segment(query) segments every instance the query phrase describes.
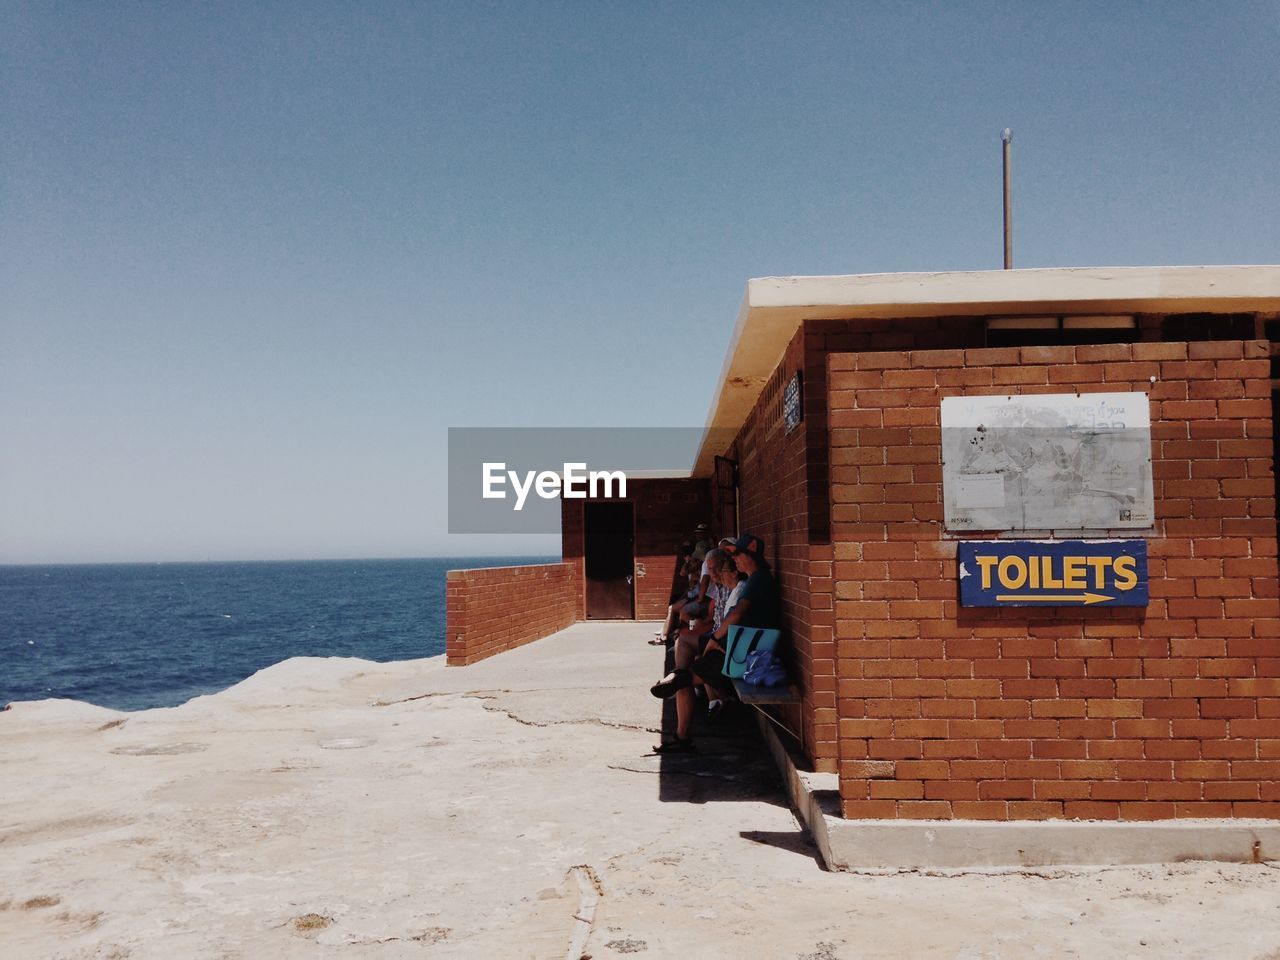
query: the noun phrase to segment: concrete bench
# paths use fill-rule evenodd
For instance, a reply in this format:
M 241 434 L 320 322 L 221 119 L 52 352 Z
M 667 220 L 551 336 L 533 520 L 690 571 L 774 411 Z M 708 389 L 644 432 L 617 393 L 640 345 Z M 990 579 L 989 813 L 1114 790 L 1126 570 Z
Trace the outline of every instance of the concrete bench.
M 740 679 L 733 679 L 732 683 L 737 694 L 742 703 L 749 706 L 758 706 L 801 703 L 802 698 L 794 685 L 789 684 L 785 686 L 773 687 L 765 687 L 748 684 Z

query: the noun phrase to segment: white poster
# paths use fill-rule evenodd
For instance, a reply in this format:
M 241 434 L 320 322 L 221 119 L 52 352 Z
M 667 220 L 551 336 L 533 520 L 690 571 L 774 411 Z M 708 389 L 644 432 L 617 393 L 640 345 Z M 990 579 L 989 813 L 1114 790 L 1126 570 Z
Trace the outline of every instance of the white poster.
M 941 411 L 945 527 L 959 531 L 1049 530 L 1100 530 L 1150 527 L 1154 520 L 1149 399 L 1143 392 L 1122 393 L 959 397 L 943 399 Z

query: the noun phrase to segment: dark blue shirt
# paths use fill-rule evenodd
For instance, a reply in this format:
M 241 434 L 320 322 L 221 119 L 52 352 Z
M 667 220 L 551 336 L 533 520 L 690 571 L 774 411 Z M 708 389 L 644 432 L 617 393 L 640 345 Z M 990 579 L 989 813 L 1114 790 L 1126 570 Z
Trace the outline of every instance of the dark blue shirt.
M 763 569 L 758 569 L 755 573 L 751 574 L 743 586 L 738 600 L 748 600 L 748 607 L 738 623 L 745 627 L 777 629 L 780 621 L 779 600 L 776 584 L 771 574 Z

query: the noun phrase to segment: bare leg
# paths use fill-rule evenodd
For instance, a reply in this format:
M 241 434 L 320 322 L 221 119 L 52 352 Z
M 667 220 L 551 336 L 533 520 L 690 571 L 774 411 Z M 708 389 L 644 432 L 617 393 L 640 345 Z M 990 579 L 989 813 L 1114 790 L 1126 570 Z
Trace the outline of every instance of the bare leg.
M 675 733 L 676 739 L 685 740 L 690 739 L 690 730 L 695 707 L 695 695 L 692 687 L 686 687 L 676 692 L 675 701 L 677 717 L 677 724 Z
M 669 681 L 674 678 L 676 670 L 687 669 L 696 656 L 696 639 L 691 643 L 685 639 L 690 636 L 690 631 L 682 631 L 678 637 L 674 649 L 674 670 L 663 677 L 663 681 Z
M 691 685 L 676 692 L 676 704 L 677 720 L 676 737 L 682 740 L 690 739 L 692 717 L 695 711 L 696 702 L 694 689 Z M 697 635 L 692 631 L 685 630 L 679 635 L 674 652 L 675 667 L 687 669 L 697 655 Z M 695 675 L 694 682 L 699 682 Z
M 697 656 L 697 635 L 694 631 L 687 629 L 682 629 L 677 638 L 674 654 L 676 667 L 688 667 Z
M 697 636 L 694 632 L 686 630 L 679 634 L 673 651 L 674 669 L 664 677 L 662 682 L 669 682 L 675 679 L 677 671 L 683 670 L 688 671 L 689 666 L 697 656 Z M 688 739 L 690 724 L 694 710 L 695 702 L 692 687 L 684 687 L 675 693 L 677 713 L 677 738 Z M 697 678 L 693 677 L 694 682 L 700 682 Z
M 675 629 L 680 618 L 680 615 L 687 601 L 682 599 L 669 606 L 667 616 L 662 629 L 662 636 L 665 638 Z
M 675 614 L 675 609 L 674 605 L 669 605 L 666 618 L 658 635 L 665 638 L 670 632 Z

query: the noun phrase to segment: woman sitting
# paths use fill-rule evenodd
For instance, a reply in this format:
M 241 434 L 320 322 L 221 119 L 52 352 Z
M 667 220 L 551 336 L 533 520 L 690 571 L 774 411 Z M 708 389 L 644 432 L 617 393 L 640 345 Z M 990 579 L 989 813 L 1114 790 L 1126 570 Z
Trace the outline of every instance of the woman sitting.
M 651 688 L 651 693 L 658 698 L 676 697 L 677 725 L 674 738 L 654 746 L 654 752 L 662 754 L 692 751 L 691 725 L 695 702 L 693 687 L 700 682 L 705 686 L 713 715 L 725 699 L 718 688 L 725 683 L 723 672 L 726 637 L 730 626 L 777 628 L 779 607 L 776 586 L 763 556 L 764 543 L 759 538 L 749 534 L 741 537 L 730 546 L 716 552 L 716 580 L 721 589 L 734 591 L 736 598 L 717 605 L 725 613 L 713 619 L 712 629 L 706 632 L 686 631 L 681 634 L 675 649 L 675 670 Z M 735 589 L 740 572 L 747 578 Z

